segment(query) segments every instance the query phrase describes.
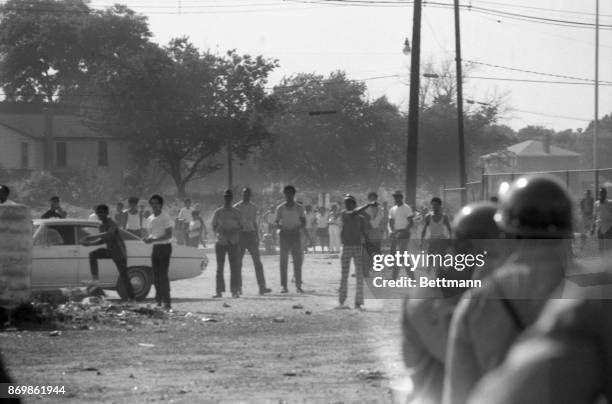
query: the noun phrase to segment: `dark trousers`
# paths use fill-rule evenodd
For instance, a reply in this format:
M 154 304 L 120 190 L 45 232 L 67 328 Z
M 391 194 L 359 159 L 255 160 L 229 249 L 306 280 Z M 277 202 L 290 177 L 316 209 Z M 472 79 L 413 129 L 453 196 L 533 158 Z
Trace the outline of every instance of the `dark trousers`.
M 168 274 L 169 270 L 170 259 L 172 252 L 172 245 L 168 243 L 166 244 L 161 244 L 153 245 L 152 255 L 151 257 L 152 261 L 153 279 L 156 292 L 155 300 L 159 304 L 163 303 L 169 307 L 171 302 L 170 295 L 170 286 Z
M 289 253 L 291 252 L 294 268 L 294 276 L 297 288 L 301 288 L 302 280 L 301 272 L 302 266 L 302 258 L 303 260 L 300 232 L 298 231 L 285 231 L 281 230 L 280 235 L 280 263 L 281 285 L 283 288 L 287 288 L 287 276 Z
M 258 232 L 253 231 L 249 232 L 241 232 L 239 240 L 239 267 L 240 279 L 242 279 L 242 265 L 245 253 L 247 250 L 251 256 L 254 266 L 257 283 L 260 290 L 266 288 L 266 282 L 262 263 L 260 257 L 259 245 L 257 233 Z
M 100 248 L 90 252 L 89 257 L 90 271 L 93 279 L 98 280 L 99 276 L 98 259 L 112 259 L 116 266 L 120 277 L 120 281 L 123 285 L 129 299 L 134 299 L 134 292 L 128 276 L 127 261 L 127 257 L 113 257 L 110 251 L 106 248 Z
M 394 255 L 398 251 L 402 252 L 407 251 L 410 239 L 408 238 L 401 238 L 393 237 L 391 240 L 390 254 Z M 392 277 L 395 281 L 397 279 L 400 271 L 400 267 L 394 265 L 392 272 Z M 406 268 L 407 273 L 410 278 L 414 279 L 414 273 L 408 268 Z
M 217 243 L 215 245 L 215 251 L 217 264 L 216 281 L 216 293 L 220 294 L 225 291 L 224 271 L 225 257 L 227 253 L 230 269 L 230 289 L 231 293 L 238 293 L 241 289 L 241 279 L 239 259 L 239 249 L 237 244 L 229 243 L 224 245 Z

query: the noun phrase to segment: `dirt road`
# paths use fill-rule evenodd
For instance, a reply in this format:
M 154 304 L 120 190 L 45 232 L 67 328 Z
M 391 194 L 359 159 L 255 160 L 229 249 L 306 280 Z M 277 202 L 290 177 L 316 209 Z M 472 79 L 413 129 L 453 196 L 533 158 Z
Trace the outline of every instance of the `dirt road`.
M 334 310 L 340 270 L 338 258 L 308 254 L 304 269 L 304 295 L 296 294 L 293 287 L 288 295 L 279 294 L 278 256 L 263 257 L 267 280 L 274 292 L 264 297 L 258 296 L 252 263 L 247 254 L 243 271 L 244 297 L 213 299 L 215 263 L 214 255 L 209 253 L 211 261 L 208 269 L 199 278 L 171 283 L 175 313 L 169 320 L 146 319 L 134 326 L 96 326 L 91 330 L 65 330 L 58 336 L 50 336 L 49 331 L 17 331 L 0 333 L 0 348 L 12 375 L 22 385 L 65 385 L 66 393 L 62 396 L 29 397 L 25 402 L 121 403 L 136 402 L 211 403 L 364 403 L 391 402 L 390 383 L 405 374 L 401 362 L 399 316 L 400 302 L 395 300 L 366 300 L 367 311 Z M 350 278 L 349 304 L 354 296 L 354 278 Z

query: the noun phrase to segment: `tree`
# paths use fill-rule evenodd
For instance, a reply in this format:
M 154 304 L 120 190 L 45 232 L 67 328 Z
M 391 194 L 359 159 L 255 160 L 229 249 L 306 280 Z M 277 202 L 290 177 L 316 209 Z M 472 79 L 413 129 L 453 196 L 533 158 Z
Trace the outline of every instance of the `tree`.
M 369 103 L 365 96 L 365 85 L 348 79 L 343 71 L 336 71 L 327 76 L 304 73 L 284 78 L 272 93 L 277 106 L 277 112 L 270 128 L 273 136 L 263 149 L 260 165 L 267 173 L 284 182 L 298 182 L 307 186 L 328 187 L 351 184 L 378 188 L 386 177 L 395 176 L 397 167 L 395 155 L 403 141 L 403 121 L 398 109 L 384 97 Z
M 142 51 L 125 57 L 123 63 L 110 69 L 116 73 L 109 76 L 103 68 L 91 86 L 92 92 L 101 95 L 89 100 L 84 109 L 89 123 L 95 127 L 125 136 L 130 142 L 133 154 L 149 162 L 154 161 L 171 177 L 176 185 L 179 196 L 184 196 L 187 184 L 198 178 L 202 178 L 221 167 L 214 158 L 231 138 L 235 146 L 234 152 L 243 158 L 267 136 L 264 111 L 268 110 L 264 87 L 269 72 L 276 66 L 276 62 L 262 57 L 240 56 L 231 50 L 222 58 L 207 52 L 202 53 L 185 38 L 173 40 L 164 48 L 151 44 Z
M 51 102 L 62 100 L 63 96 L 77 92 L 81 84 L 85 81 L 103 65 L 108 66 L 111 59 L 117 61 L 125 56 L 142 48 L 148 41 L 151 35 L 145 17 L 138 15 L 124 6 L 114 6 L 105 10 L 93 10 L 82 0 L 30 0 L 26 2 L 18 0 L 10 0 L 0 6 L 0 82 L 8 100 L 17 101 L 38 101 Z

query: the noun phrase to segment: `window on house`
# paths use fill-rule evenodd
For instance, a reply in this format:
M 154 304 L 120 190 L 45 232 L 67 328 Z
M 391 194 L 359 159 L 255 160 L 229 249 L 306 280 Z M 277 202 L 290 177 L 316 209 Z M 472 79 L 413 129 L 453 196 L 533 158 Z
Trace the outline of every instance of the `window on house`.
M 67 146 L 65 142 L 56 142 L 56 167 L 59 168 L 65 168 L 67 165 Z
M 21 145 L 21 168 L 25 169 L 29 168 L 29 144 L 26 142 L 22 142 Z
M 108 146 L 106 141 L 99 141 L 98 144 L 98 166 L 108 166 Z

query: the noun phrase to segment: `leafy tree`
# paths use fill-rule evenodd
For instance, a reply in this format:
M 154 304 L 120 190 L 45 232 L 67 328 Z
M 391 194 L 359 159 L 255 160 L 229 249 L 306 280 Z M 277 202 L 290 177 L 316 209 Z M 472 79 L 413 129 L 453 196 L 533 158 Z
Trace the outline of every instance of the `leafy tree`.
M 403 118 L 396 107 L 383 98 L 370 102 L 365 99 L 365 84 L 349 80 L 341 70 L 327 76 L 303 73 L 284 78 L 272 93 L 277 106 L 277 112 L 270 129 L 274 137 L 265 145 L 260 162 L 262 169 L 276 178 L 286 182 L 293 182 L 316 187 L 332 187 L 349 183 L 376 188 L 386 181 L 392 180 L 395 187 L 397 176 L 397 160 L 394 156 L 403 146 Z
M 88 122 L 94 126 L 129 138 L 133 154 L 148 162 L 154 161 L 173 179 L 180 197 L 184 195 L 188 183 L 218 170 L 221 166 L 214 158 L 230 140 L 233 144 L 232 152 L 243 158 L 257 146 L 267 135 L 265 128 L 265 111 L 269 110 L 264 88 L 268 74 L 276 66 L 276 62 L 262 57 L 241 56 L 232 51 L 221 57 L 201 52 L 185 38 L 174 39 L 164 48 L 151 44 L 142 51 L 125 57 L 123 63 L 113 67 L 115 74 L 108 76 L 103 68 L 91 86 L 92 92 L 100 95 L 89 100 L 84 108 Z
M 0 83 L 8 100 L 55 102 L 64 95 L 76 92 L 83 81 L 97 71 L 102 61 L 119 60 L 129 54 L 142 48 L 148 41 L 151 35 L 145 17 L 136 14 L 125 6 L 114 6 L 105 10 L 96 10 L 89 8 L 84 0 L 30 0 L 26 2 L 18 0 L 10 0 L 0 6 Z

